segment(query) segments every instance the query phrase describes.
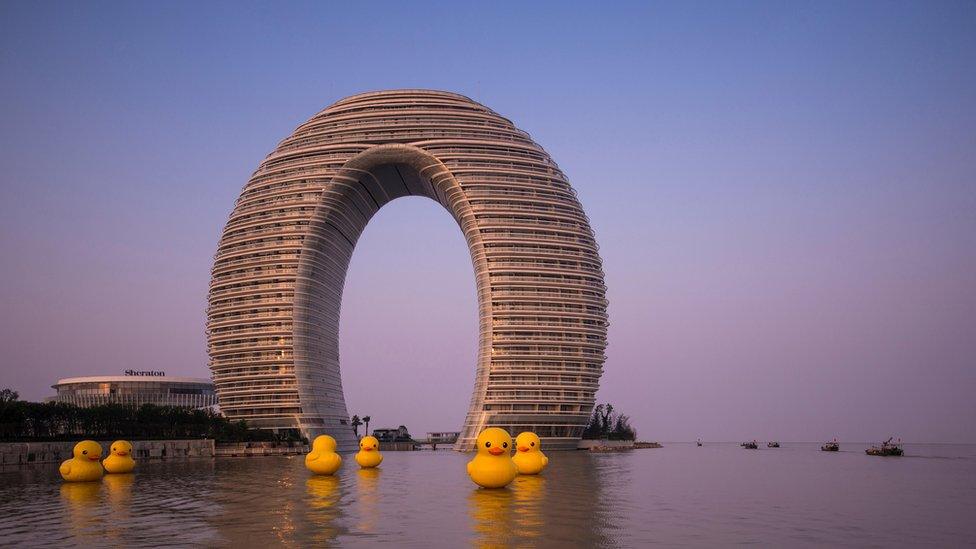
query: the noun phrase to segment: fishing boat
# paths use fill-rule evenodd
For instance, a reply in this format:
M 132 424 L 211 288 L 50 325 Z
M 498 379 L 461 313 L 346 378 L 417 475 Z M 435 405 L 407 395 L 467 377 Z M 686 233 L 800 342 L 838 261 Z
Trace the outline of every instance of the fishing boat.
M 749 442 L 750 441 L 744 442 L 740 445 L 746 449 L 758 449 L 758 444 L 756 440 Z
M 780 443 L 777 441 L 771 441 L 767 443 L 767 447 L 770 448 L 780 448 Z
M 839 444 L 835 438 L 833 441 L 827 442 L 821 446 L 821 450 L 824 451 L 836 452 L 839 451 Z
M 892 443 L 893 436 L 881 444 L 881 446 L 873 446 L 865 450 L 867 455 L 880 456 L 903 456 L 903 449 L 901 448 L 900 439 L 896 443 Z

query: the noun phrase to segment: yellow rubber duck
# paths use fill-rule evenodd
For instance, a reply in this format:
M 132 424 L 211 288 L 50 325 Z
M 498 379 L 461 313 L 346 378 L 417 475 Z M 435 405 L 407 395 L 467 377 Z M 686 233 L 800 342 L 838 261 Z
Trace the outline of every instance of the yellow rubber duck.
M 110 447 L 110 454 L 106 459 L 101 462 L 106 472 L 112 474 L 129 473 L 133 471 L 136 464 L 132 457 L 132 445 L 128 441 L 122 440 L 116 440 Z
M 378 439 L 372 436 L 366 436 L 361 439 L 359 444 L 360 450 L 355 457 L 356 462 L 363 468 L 375 468 L 382 463 L 383 457 L 379 451 L 379 443 Z
M 103 475 L 103 468 L 99 462 L 102 452 L 102 448 L 96 441 L 85 440 L 76 444 L 73 449 L 73 458 L 65 461 L 61 465 L 59 470 L 64 480 L 71 482 L 85 482 L 99 480 Z
M 328 435 L 320 435 L 313 440 L 311 452 L 306 455 L 305 462 L 306 467 L 314 473 L 322 475 L 332 475 L 341 467 L 342 459 L 335 451 L 337 444 L 334 438 Z
M 481 432 L 477 439 L 476 446 L 477 454 L 467 465 L 467 471 L 473 482 L 485 488 L 503 488 L 513 481 L 518 472 L 517 468 L 510 455 L 512 440 L 511 435 L 503 429 L 495 427 L 490 427 Z
M 529 432 L 522 432 L 515 439 L 516 453 L 512 460 L 517 466 L 519 474 L 528 475 L 534 475 L 539 473 L 545 468 L 548 463 L 548 458 L 541 452 L 541 440 L 535 433 Z

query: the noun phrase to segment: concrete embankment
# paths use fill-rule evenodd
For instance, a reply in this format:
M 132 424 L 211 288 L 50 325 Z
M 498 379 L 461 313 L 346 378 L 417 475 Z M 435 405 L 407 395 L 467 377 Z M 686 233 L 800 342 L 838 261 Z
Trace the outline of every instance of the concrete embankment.
M 578 442 L 577 449 L 588 450 L 593 447 L 614 448 L 614 449 L 633 448 L 634 446 L 634 441 L 630 440 L 603 440 L 595 439 L 589 440 L 585 439 Z
M 59 463 L 72 457 L 72 450 L 77 441 L 52 441 L 48 442 L 18 442 L 0 443 L 0 465 L 15 465 L 53 463 Z M 213 439 L 190 439 L 188 440 L 141 440 L 132 441 L 134 459 L 156 459 L 210 457 L 215 456 L 215 444 Z M 113 441 L 96 441 L 102 446 L 103 456 L 107 456 L 109 447 Z
M 417 444 L 413 442 L 389 442 L 381 441 L 379 451 L 410 451 L 417 450 Z M 444 444 L 444 446 L 453 446 Z
M 241 443 L 217 443 L 215 447 L 215 456 L 220 457 L 242 457 L 261 456 L 284 455 L 302 455 L 308 453 L 309 450 L 308 445 L 300 442 L 243 442 Z
M 624 449 L 661 448 L 662 444 L 655 442 L 634 441 L 622 440 L 601 440 L 596 439 L 592 440 L 580 440 L 576 449 L 588 450 L 594 447 L 609 449 Z

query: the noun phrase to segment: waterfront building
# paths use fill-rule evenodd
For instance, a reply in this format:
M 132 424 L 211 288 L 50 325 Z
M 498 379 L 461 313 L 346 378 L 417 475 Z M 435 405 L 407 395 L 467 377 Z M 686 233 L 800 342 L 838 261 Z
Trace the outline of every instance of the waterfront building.
M 485 426 L 500 426 L 512 432 L 536 431 L 548 449 L 575 447 L 591 411 L 605 359 L 607 312 L 602 264 L 590 224 L 568 180 L 550 156 L 523 131 L 487 107 L 455 93 L 424 90 L 396 90 L 355 95 L 339 101 L 302 124 L 261 163 L 244 188 L 225 227 L 216 252 L 209 295 L 207 331 L 211 370 L 223 414 L 259 428 L 300 431 L 309 438 L 328 432 L 347 450 L 356 446 L 343 395 L 338 355 L 338 323 L 344 279 L 355 245 L 370 218 L 384 205 L 402 196 L 425 196 L 442 204 L 456 220 L 468 244 L 477 286 L 480 332 L 474 393 L 455 448 L 470 449 Z
M 47 401 L 61 402 L 82 407 L 88 407 L 109 404 L 119 404 L 137 406 L 148 404 L 194 408 L 203 408 L 215 406 L 217 401 L 214 385 L 209 379 L 186 377 L 170 377 L 162 375 L 125 375 L 123 376 L 101 376 L 66 378 L 58 380 L 52 387 L 57 393 Z
M 406 426 L 401 425 L 397 428 L 382 428 L 374 429 L 371 434 L 381 442 L 387 442 L 408 441 L 413 440 Z
M 426 442 L 434 444 L 452 444 L 456 442 L 460 435 L 460 432 L 428 432 L 426 435 Z

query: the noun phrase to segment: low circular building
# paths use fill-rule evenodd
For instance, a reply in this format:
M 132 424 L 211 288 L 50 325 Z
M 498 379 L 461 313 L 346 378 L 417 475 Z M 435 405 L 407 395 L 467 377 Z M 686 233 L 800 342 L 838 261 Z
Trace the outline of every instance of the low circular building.
M 203 408 L 216 405 L 217 401 L 213 383 L 209 379 L 185 377 L 173 377 L 154 375 L 142 376 L 127 375 L 123 376 L 102 376 L 80 377 L 60 379 L 53 387 L 57 394 L 49 400 L 84 407 L 88 407 L 109 404 L 120 404 L 138 406 L 146 404 L 192 408 Z

